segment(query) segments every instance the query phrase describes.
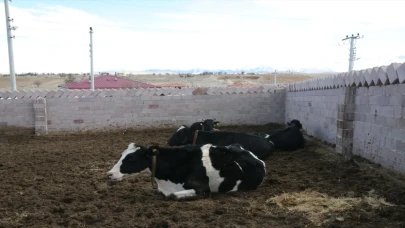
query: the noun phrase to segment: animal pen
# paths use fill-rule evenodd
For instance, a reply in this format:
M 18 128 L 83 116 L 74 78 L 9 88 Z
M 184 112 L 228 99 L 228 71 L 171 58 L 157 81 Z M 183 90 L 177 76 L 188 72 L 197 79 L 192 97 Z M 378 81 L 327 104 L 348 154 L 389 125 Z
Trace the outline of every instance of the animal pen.
M 118 227 L 353 227 L 403 227 L 405 219 L 405 180 L 403 175 L 405 168 L 405 63 L 391 65 L 293 84 L 284 89 L 262 86 L 242 88 L 191 88 L 107 90 L 85 91 L 40 91 L 0 92 L 0 171 L 2 178 L 0 189 L 0 227 Z M 277 151 L 266 160 L 266 178 L 258 190 L 247 192 L 236 192 L 224 195 L 214 194 L 208 198 L 182 201 L 166 199 L 151 188 L 149 176 L 144 174 L 119 182 L 107 182 L 105 175 L 131 141 L 144 145 L 166 145 L 167 140 L 181 124 L 188 124 L 205 118 L 215 118 L 221 121 L 220 131 L 249 132 L 263 132 L 277 128 L 291 119 L 300 119 L 306 134 L 307 144 L 304 149 L 290 152 Z

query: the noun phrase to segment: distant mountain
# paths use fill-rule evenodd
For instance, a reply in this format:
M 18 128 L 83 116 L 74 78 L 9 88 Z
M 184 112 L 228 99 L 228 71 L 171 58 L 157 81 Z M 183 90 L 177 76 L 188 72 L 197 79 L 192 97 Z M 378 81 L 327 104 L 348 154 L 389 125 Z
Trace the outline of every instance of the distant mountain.
M 272 73 L 276 70 L 271 67 L 262 65 L 257 67 L 245 67 L 230 69 L 206 69 L 202 68 L 184 69 L 149 69 L 137 71 L 120 69 L 121 70 L 109 70 L 104 72 L 120 72 L 147 73 L 164 74 L 166 73 L 175 74 L 179 73 L 200 74 L 204 72 L 211 72 L 216 73 L 218 72 L 230 74 L 241 73 L 241 72 L 248 73 L 262 74 L 267 73 Z M 278 73 L 285 73 L 289 72 L 298 73 L 313 73 L 332 74 L 337 72 L 327 68 L 295 68 L 282 68 L 285 70 L 277 70 Z

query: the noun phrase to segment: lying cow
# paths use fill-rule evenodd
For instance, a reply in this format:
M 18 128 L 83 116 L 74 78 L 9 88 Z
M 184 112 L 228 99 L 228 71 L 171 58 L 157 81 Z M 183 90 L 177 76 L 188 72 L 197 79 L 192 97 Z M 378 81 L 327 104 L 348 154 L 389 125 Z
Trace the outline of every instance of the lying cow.
M 202 119 L 202 121 L 193 123 L 190 127 L 193 131 L 199 130 L 202 131 L 218 131 L 218 129 L 215 129 L 215 126 L 219 125 L 219 121 L 216 121 L 216 119 Z
M 299 149 L 305 148 L 305 140 L 301 131 L 302 125 L 299 120 L 294 119 L 287 123 L 288 127 L 284 129 L 278 129 L 270 132 L 260 133 L 248 133 L 255 136 L 262 137 L 268 139 L 274 143 L 274 148 L 279 149 L 285 151 L 293 151 Z
M 272 153 L 273 149 L 273 142 L 272 142 L 265 138 L 256 136 L 251 134 L 239 132 L 220 132 L 194 131 L 189 127 L 182 125 L 171 137 L 168 141 L 166 145 L 173 146 L 178 146 L 190 144 L 211 144 L 219 146 L 226 146 L 232 144 L 239 144 L 243 147 L 250 151 L 254 154 L 260 159 L 266 159 Z
M 136 174 L 146 170 L 152 172 L 152 185 L 155 180 L 158 186 L 158 190 L 166 196 L 173 196 L 178 199 L 208 194 L 215 192 L 226 193 L 226 192 L 254 190 L 263 182 L 266 172 L 265 167 L 265 163 L 254 155 L 249 151 L 236 144 L 227 146 L 214 146 L 210 144 L 206 144 L 201 146 L 188 146 L 181 148 L 162 148 L 155 146 L 147 148 L 134 143 L 130 143 L 127 149 L 122 153 L 121 157 L 111 170 L 107 173 L 107 177 L 111 180 L 120 181 L 130 174 Z

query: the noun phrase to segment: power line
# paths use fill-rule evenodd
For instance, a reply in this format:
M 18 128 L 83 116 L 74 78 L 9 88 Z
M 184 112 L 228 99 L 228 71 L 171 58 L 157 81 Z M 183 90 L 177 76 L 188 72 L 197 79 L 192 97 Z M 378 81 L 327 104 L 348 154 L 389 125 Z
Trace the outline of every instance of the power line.
M 349 72 L 353 70 L 354 65 L 354 61 L 358 60 L 360 58 L 356 58 L 356 52 L 355 41 L 364 37 L 364 35 L 362 36 L 360 36 L 358 32 L 356 36 L 355 37 L 352 33 L 351 37 L 347 35 L 346 34 L 346 38 L 342 39 L 342 41 L 349 40 L 350 38 L 350 45 L 349 62 Z
M 11 22 L 13 22 L 13 20 L 10 16 L 9 12 L 9 8 L 8 1 L 12 2 L 10 1 L 12 0 L 4 0 L 5 11 L 6 21 L 7 34 L 8 46 L 9 61 L 10 75 L 10 87 L 11 91 L 15 91 L 17 90 L 16 86 L 16 82 L 14 64 L 13 42 L 14 37 L 15 38 L 16 37 L 12 35 L 12 30 L 16 30 L 18 28 L 15 26 L 11 27 Z

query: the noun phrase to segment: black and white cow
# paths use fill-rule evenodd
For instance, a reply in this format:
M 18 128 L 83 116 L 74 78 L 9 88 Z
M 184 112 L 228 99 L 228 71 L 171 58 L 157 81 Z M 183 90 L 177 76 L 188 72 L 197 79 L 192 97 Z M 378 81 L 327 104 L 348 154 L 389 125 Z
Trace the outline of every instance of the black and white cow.
M 274 148 L 279 149 L 285 151 L 294 151 L 298 149 L 301 149 L 305 147 L 305 140 L 301 131 L 302 125 L 299 120 L 294 119 L 287 123 L 288 127 L 284 129 L 278 129 L 270 132 L 260 133 L 254 132 L 256 133 L 249 133 L 249 134 L 261 137 L 268 139 L 274 143 Z
M 178 146 L 190 144 L 211 144 L 219 146 L 226 146 L 232 144 L 239 144 L 243 147 L 250 151 L 254 154 L 260 159 L 265 159 L 270 156 L 273 150 L 273 144 L 274 143 L 263 137 L 256 136 L 248 133 L 236 132 L 220 132 L 194 131 L 186 126 L 181 126 L 171 137 L 168 141 L 166 145 L 173 146 Z
M 254 155 L 249 151 L 236 144 L 227 146 L 215 146 L 211 144 L 187 146 L 180 148 L 161 148 L 157 146 L 152 146 L 148 148 L 138 145 L 134 143 L 130 143 L 128 147 L 122 154 L 120 159 L 108 173 L 107 171 L 107 176 L 110 180 L 121 181 L 132 174 L 136 174 L 145 170 L 154 173 L 154 180 L 157 184 L 159 192 L 163 193 L 166 197 L 174 195 L 177 199 L 208 194 L 215 192 L 223 193 L 237 191 L 244 191 L 253 190 L 260 186 L 264 179 L 266 172 L 265 167 L 265 163 Z M 155 155 L 155 163 L 152 161 Z
M 191 125 L 190 128 L 191 129 L 194 131 L 198 130 L 203 131 L 211 131 L 218 130 L 214 128 L 218 125 L 219 125 L 219 121 L 216 121 L 216 119 L 202 119 L 202 121 L 196 122 Z

